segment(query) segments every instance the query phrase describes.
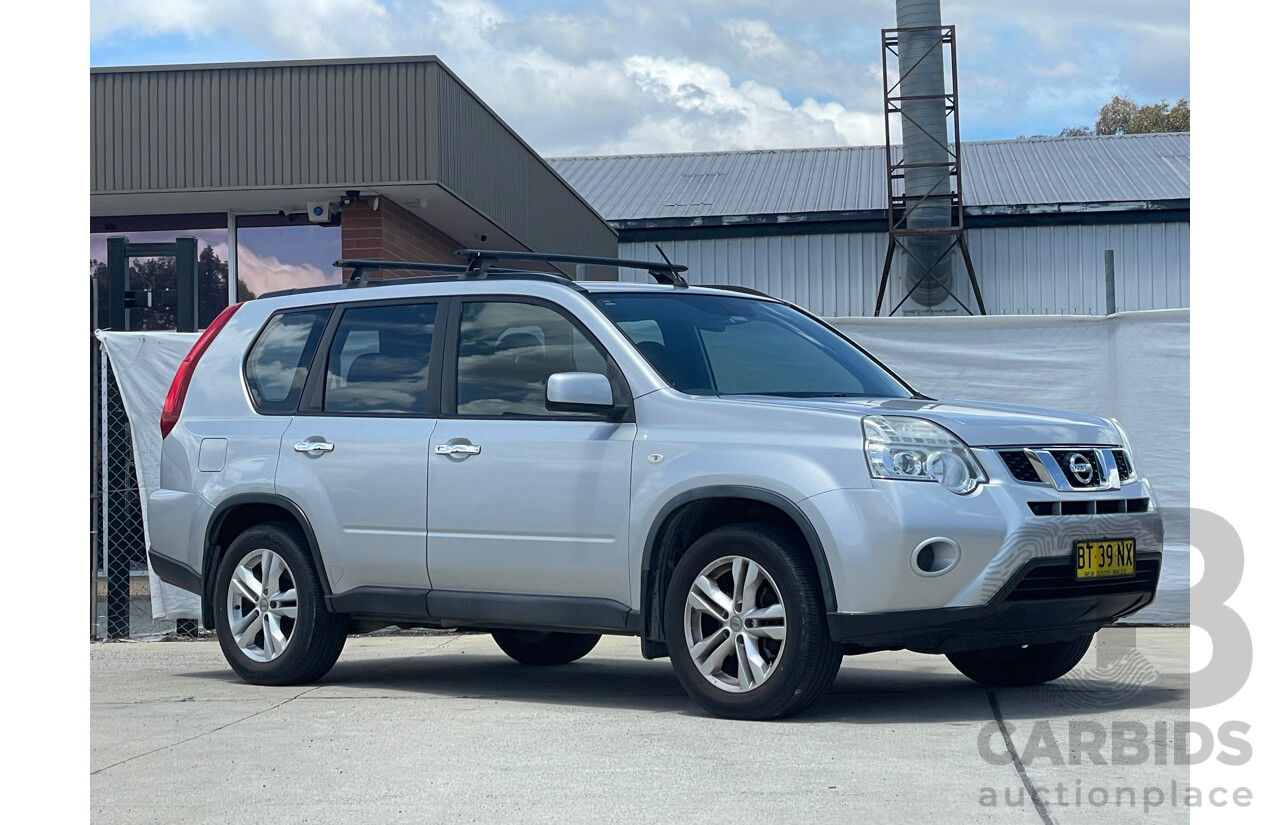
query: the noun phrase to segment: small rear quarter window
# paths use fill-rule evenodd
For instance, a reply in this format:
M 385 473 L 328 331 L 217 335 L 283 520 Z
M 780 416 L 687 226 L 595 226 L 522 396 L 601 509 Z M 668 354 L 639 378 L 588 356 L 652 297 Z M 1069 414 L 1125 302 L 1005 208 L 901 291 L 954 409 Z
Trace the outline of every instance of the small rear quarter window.
M 292 413 L 296 410 L 319 339 L 331 312 L 331 308 L 323 307 L 279 313 L 271 318 L 254 344 L 246 361 L 246 379 L 253 401 L 260 413 Z

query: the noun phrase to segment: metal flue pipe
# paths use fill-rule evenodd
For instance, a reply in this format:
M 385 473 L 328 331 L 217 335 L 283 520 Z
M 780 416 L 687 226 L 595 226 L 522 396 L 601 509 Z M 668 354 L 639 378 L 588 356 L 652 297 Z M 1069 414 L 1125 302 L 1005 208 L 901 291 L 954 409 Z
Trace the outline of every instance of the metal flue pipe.
M 902 120 L 903 159 L 905 164 L 937 164 L 903 170 L 908 212 L 905 223 L 910 229 L 944 227 L 951 225 L 951 193 L 948 160 L 943 50 L 939 35 L 941 21 L 940 0 L 896 0 L 898 29 L 928 27 L 927 31 L 899 33 L 899 68 Z M 905 257 L 905 290 L 912 290 L 911 298 L 926 307 L 943 303 L 954 278 L 950 253 L 929 272 L 929 266 L 939 259 L 950 243 L 949 237 L 904 237 L 905 247 L 911 254 Z

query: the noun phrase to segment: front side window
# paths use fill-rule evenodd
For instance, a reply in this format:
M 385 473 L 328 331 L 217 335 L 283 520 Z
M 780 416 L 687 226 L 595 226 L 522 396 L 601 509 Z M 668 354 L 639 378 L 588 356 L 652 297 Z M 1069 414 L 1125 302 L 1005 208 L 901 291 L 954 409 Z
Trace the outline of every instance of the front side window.
M 291 413 L 296 409 L 316 347 L 331 312 L 329 307 L 277 314 L 272 317 L 253 346 L 245 364 L 246 380 L 255 405 L 261 412 L 276 413 Z
M 608 360 L 598 347 L 560 313 L 548 307 L 529 303 L 493 300 L 463 303 L 457 355 L 457 414 L 467 416 L 539 416 L 578 417 L 585 415 L 549 411 L 546 407 L 546 388 L 548 376 L 561 372 L 592 372 L 609 375 Z
M 437 305 L 433 303 L 397 304 L 351 308 L 344 311 L 328 352 L 323 408 L 326 413 L 379 415 L 421 415 L 426 413 L 431 346 L 434 338 Z
M 701 395 L 771 395 L 793 397 L 911 397 L 911 391 L 847 340 L 811 318 L 785 304 L 737 296 L 659 293 L 607 293 L 595 296 L 593 300 L 672 386 L 685 393 Z

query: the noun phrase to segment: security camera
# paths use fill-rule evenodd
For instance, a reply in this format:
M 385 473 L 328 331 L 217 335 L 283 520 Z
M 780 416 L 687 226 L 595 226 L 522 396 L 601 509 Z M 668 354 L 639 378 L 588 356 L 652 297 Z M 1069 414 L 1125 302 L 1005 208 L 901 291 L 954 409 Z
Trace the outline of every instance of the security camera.
M 333 211 L 332 204 L 328 202 L 309 202 L 307 205 L 307 214 L 310 221 L 317 223 L 326 223 L 332 220 Z

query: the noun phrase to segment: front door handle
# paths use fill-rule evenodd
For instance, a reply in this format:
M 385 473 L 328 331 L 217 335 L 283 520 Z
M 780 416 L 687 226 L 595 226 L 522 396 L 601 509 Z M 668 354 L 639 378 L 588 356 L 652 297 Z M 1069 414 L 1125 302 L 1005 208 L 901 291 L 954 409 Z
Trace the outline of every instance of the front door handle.
M 318 441 L 304 441 L 295 443 L 294 448 L 295 452 L 308 453 L 325 453 L 334 451 L 334 444 L 328 442 Z
M 437 444 L 434 449 L 435 454 L 439 455 L 454 456 L 467 456 L 479 454 L 482 451 L 480 445 L 456 443 L 447 443 L 445 444 Z

